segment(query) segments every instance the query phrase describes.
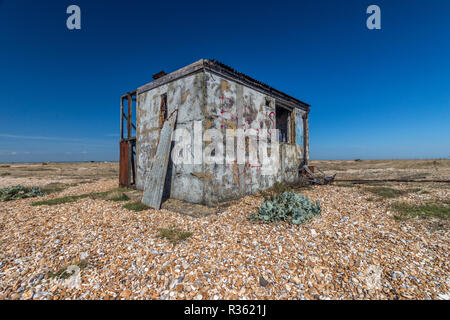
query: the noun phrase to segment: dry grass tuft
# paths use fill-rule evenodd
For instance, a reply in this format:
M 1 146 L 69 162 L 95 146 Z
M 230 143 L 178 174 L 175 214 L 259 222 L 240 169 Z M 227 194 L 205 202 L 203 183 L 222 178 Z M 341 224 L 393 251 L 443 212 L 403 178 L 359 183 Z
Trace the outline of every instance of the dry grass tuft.
M 394 215 L 394 219 L 399 220 L 406 220 L 409 218 L 414 218 L 416 217 L 425 219 L 428 218 L 437 218 L 445 220 L 450 220 L 450 208 L 447 204 L 434 203 L 430 203 L 422 205 L 417 205 L 401 202 L 395 203 L 390 207 L 399 214 Z
M 192 232 L 186 232 L 173 227 L 171 228 L 162 228 L 158 229 L 158 235 L 160 238 L 164 238 L 170 241 L 174 246 L 178 244 L 180 242 L 187 239 L 188 238 L 192 235 Z
M 150 207 L 146 205 L 139 201 L 134 202 L 128 203 L 123 206 L 125 209 L 132 210 L 137 212 L 149 209 Z

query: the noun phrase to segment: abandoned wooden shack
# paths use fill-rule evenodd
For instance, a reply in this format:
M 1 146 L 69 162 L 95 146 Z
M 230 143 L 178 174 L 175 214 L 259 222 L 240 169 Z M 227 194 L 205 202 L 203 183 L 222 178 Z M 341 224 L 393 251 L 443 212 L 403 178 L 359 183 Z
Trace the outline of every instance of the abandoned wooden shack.
M 295 182 L 301 177 L 300 168 L 309 161 L 308 125 L 309 105 L 231 68 L 217 61 L 203 59 L 169 74 L 162 71 L 153 76 L 154 80 L 121 97 L 120 185 L 134 187 L 144 191 L 149 183 L 157 184 L 163 198 L 172 198 L 189 202 L 210 205 L 219 202 L 241 197 L 270 187 L 277 182 Z M 162 137 L 161 132 L 170 117 L 176 117 L 168 134 L 172 134 L 172 129 L 184 129 L 192 134 L 195 126 L 201 123 L 202 132 L 208 129 L 217 129 L 225 137 L 227 130 L 241 129 L 245 130 L 278 129 L 279 153 L 280 165 L 274 174 L 262 174 L 260 166 L 234 163 L 173 163 L 170 157 L 162 160 L 173 147 L 174 142 L 168 142 L 169 146 L 156 157 Z M 154 165 L 161 166 L 158 172 L 151 172 Z M 208 145 L 208 141 L 202 141 L 203 149 Z

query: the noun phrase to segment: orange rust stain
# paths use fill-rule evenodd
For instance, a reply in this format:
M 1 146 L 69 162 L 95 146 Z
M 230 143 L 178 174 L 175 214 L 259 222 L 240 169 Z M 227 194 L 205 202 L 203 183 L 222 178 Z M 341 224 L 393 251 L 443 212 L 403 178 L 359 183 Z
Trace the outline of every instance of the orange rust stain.
M 221 83 L 221 91 L 228 91 L 230 90 L 230 86 L 228 82 L 226 80 L 222 80 Z
M 226 122 L 227 128 L 234 129 L 238 128 L 237 127 L 236 123 L 230 120 L 226 120 Z
M 211 129 L 209 128 L 213 127 L 214 123 L 212 120 L 208 119 L 206 121 L 206 129 Z
M 184 102 L 185 102 L 187 98 L 190 93 L 189 91 L 185 91 L 182 95 L 181 99 L 181 103 L 184 104 Z

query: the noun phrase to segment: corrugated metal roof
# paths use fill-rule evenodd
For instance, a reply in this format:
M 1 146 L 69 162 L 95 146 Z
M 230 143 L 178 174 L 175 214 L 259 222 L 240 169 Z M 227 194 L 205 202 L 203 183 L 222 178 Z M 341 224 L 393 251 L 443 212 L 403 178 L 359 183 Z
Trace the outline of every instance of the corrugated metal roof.
M 285 93 L 274 88 L 245 74 L 238 71 L 227 65 L 223 64 L 223 63 L 216 60 L 206 60 L 208 64 L 211 64 L 224 70 L 232 74 L 241 80 L 247 81 L 262 88 L 275 94 L 278 94 L 283 96 L 307 107 L 311 106 L 310 105 Z

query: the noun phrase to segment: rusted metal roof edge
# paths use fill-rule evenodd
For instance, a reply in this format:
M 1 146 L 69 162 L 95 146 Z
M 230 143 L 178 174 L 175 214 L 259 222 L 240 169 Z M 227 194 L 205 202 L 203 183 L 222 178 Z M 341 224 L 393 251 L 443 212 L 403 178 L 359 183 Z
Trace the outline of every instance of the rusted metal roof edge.
M 142 86 L 137 89 L 137 93 L 140 94 L 160 86 L 191 74 L 200 71 L 204 69 L 204 61 L 205 60 L 201 59 L 189 65 L 168 74 L 164 76 L 146 84 Z
M 300 101 L 292 101 L 292 99 L 296 99 L 289 96 L 285 94 L 280 95 L 277 91 L 272 91 L 255 86 L 235 77 L 208 67 L 205 67 L 205 70 L 212 72 L 225 78 L 229 80 L 235 81 L 237 83 L 250 87 L 256 91 L 263 93 L 271 97 L 276 99 L 276 102 L 292 108 L 298 108 L 303 110 L 309 112 L 309 105 Z
M 265 84 L 233 69 L 219 62 L 212 60 L 201 59 L 187 66 L 177 70 L 169 74 L 138 88 L 136 93 L 140 94 L 165 84 L 186 76 L 203 70 L 207 70 L 215 73 L 228 79 L 250 87 L 258 91 L 269 95 L 280 100 L 286 104 L 308 111 L 310 106 L 310 105 L 304 102 Z
M 218 61 L 212 60 L 206 60 L 206 64 L 211 68 L 217 70 L 221 74 L 227 74 L 234 79 L 238 79 L 244 84 L 251 87 L 261 89 L 258 91 L 262 91 L 278 98 L 280 98 L 291 104 L 299 105 L 309 110 L 310 105 L 302 101 L 287 94 L 272 87 L 249 76 L 243 73 L 241 73 L 230 67 Z

